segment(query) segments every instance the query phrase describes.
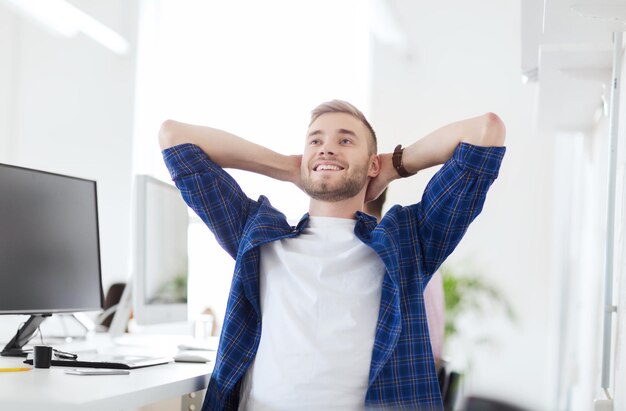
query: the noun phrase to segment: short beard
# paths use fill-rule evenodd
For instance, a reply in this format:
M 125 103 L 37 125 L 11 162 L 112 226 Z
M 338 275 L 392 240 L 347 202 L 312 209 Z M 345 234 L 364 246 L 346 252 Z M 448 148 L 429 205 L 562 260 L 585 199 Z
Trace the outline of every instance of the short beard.
M 316 187 L 311 181 L 311 179 L 303 179 L 303 190 L 312 198 L 316 200 L 330 202 L 336 202 L 348 199 L 354 197 L 360 192 L 367 181 L 367 169 L 362 169 L 347 177 L 343 184 L 333 189 L 330 189 L 328 183 L 322 183 Z

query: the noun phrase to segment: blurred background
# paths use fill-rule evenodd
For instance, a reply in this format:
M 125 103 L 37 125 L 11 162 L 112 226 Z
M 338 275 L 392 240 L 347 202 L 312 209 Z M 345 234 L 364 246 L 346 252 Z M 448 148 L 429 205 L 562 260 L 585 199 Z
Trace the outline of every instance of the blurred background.
M 626 410 L 625 392 L 610 387 L 626 387 L 626 362 L 620 349 L 626 339 L 623 319 L 626 288 L 620 281 L 624 268 L 624 169 L 623 110 L 611 105 L 612 66 L 622 61 L 622 48 L 614 58 L 613 32 L 625 30 L 626 6 L 624 1 L 519 0 L 443 1 L 381 0 L 254 1 L 174 0 L 71 0 L 37 1 L 0 0 L 0 162 L 98 180 L 104 289 L 130 276 L 131 183 L 134 174 L 148 174 L 169 182 L 156 140 L 161 122 L 168 118 L 225 129 L 285 154 L 300 154 L 311 108 L 324 101 L 337 98 L 350 101 L 366 113 L 379 137 L 379 152 L 391 152 L 397 143 L 407 145 L 446 123 L 495 111 L 507 126 L 507 155 L 482 212 L 444 267 L 450 278 L 474 277 L 488 292 L 477 292 L 454 319 L 456 332 L 447 338 L 444 354 L 464 375 L 463 394 L 500 399 L 531 410 L 590 410 L 595 400 L 614 396 L 616 410 Z M 199 220 L 192 218 L 189 229 L 189 310 L 191 317 L 210 307 L 221 326 L 234 264 Z M 608 389 L 604 393 L 601 384 L 608 188 L 616 189 L 613 259 L 613 295 L 617 313 L 613 315 Z M 234 170 L 235 176 L 252 199 L 264 194 L 291 219 L 298 220 L 308 207 L 307 197 L 292 186 Z M 391 185 L 385 207 L 417 202 L 434 169 Z M 609 186 L 609 135 L 611 109 L 619 123 L 615 185 Z M 13 332 L 19 320 L 1 316 L 0 328 Z

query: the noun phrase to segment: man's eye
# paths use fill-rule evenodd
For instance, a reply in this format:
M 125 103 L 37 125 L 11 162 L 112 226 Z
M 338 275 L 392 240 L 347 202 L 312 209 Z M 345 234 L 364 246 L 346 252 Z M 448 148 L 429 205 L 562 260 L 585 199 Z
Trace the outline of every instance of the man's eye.
M 340 141 L 342 145 L 343 144 L 350 144 L 351 142 L 351 140 L 347 138 L 345 138 Z
M 314 139 L 310 141 L 310 144 L 313 145 L 319 144 L 320 139 L 319 141 L 319 139 Z

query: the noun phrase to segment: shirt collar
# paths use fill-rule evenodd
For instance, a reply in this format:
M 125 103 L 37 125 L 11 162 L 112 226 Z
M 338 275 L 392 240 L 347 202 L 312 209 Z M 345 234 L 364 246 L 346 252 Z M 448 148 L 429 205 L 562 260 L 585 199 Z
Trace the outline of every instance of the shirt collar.
M 357 211 L 356 214 L 356 218 L 367 226 L 372 229 L 377 225 L 377 220 L 375 217 L 365 213 L 361 211 Z
M 356 211 L 355 215 L 357 222 L 357 227 L 362 228 L 360 227 L 364 226 L 366 232 L 370 232 L 376 227 L 377 223 L 376 218 L 361 211 Z M 294 230 L 300 233 L 306 227 L 308 220 L 310 216 L 309 213 L 305 213 L 300 220 Z

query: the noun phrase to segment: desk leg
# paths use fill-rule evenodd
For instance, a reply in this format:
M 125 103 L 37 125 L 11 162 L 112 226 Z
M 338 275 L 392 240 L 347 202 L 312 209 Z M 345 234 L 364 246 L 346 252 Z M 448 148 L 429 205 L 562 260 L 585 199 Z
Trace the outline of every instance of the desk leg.
M 190 393 L 182 396 L 181 401 L 181 411 L 200 411 L 202 407 L 203 402 L 206 391 L 206 389 Z

